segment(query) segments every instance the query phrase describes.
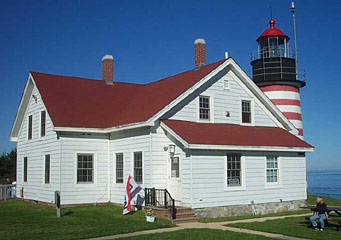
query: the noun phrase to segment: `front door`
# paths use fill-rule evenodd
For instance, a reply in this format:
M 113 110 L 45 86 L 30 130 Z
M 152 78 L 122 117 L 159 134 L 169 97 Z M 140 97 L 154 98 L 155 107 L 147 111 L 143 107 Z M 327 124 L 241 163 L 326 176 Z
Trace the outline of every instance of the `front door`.
M 168 167 L 169 171 L 168 176 L 168 187 L 167 189 L 170 193 L 173 198 L 178 202 L 181 200 L 181 184 L 180 161 L 180 157 L 178 156 L 170 156 L 168 160 Z

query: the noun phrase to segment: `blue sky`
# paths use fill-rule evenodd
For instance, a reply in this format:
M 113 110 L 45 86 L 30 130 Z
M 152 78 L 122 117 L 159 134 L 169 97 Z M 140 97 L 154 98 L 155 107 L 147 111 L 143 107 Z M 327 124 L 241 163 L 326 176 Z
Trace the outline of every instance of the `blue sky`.
M 199 0 L 187 1 L 174 0 L 170 1 L 71 1 L 20 1 L 2 0 L 0 11 L 0 61 L 1 83 L 0 105 L 1 109 L 0 122 L 0 152 L 9 151 L 16 146 L 8 140 L 11 128 L 29 70 L 58 74 L 95 78 L 101 78 L 101 58 L 106 54 L 112 54 L 115 59 L 115 79 L 119 81 L 146 83 L 193 68 L 194 62 L 194 40 L 199 37 L 206 39 L 206 58 L 208 63 L 222 59 L 226 50 L 245 71 L 250 71 L 250 53 L 256 50 L 256 38 L 267 28 L 270 17 L 269 6 L 272 5 L 273 17 L 277 22 L 277 26 L 293 39 L 292 18 L 289 1 L 264 0 L 260 1 L 203 1 Z M 305 139 L 316 147 L 316 152 L 307 155 L 307 169 L 312 170 L 341 169 L 341 159 L 339 154 L 341 133 L 340 126 L 341 118 L 339 93 L 341 89 L 341 82 L 339 65 L 341 52 L 340 38 L 341 14 L 341 1 L 309 1 L 301 0 L 296 2 L 296 13 L 299 66 L 307 71 L 307 86 L 301 90 L 301 99 Z

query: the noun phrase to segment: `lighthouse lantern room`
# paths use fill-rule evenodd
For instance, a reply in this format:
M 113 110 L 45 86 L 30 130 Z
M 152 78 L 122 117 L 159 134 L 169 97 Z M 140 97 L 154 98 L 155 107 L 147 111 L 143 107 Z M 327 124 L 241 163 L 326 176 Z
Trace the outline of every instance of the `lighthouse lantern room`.
M 252 54 L 251 60 L 253 80 L 257 85 L 270 99 L 292 123 L 298 130 L 299 137 L 303 138 L 303 130 L 300 99 L 300 89 L 306 85 L 305 78 L 305 72 L 297 69 L 296 57 L 293 51 L 289 47 L 289 37 L 274 25 L 276 24 L 274 19 L 269 20 L 270 27 L 263 32 L 257 39 L 258 45 L 257 53 Z

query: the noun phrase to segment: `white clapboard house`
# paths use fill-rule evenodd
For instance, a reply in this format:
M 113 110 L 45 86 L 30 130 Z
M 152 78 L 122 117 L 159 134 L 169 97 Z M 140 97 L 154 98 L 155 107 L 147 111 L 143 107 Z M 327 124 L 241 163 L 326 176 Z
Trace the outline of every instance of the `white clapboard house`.
M 147 84 L 126 83 L 113 80 L 113 58 L 109 54 L 102 58 L 102 80 L 98 80 L 33 72 L 29 74 L 12 129 L 10 139 L 17 142 L 17 195 L 22 198 L 49 203 L 53 203 L 55 190 L 61 191 L 62 204 L 104 203 L 108 202 L 123 204 L 127 177 L 131 175 L 143 188 L 166 189 L 177 205 L 191 208 L 199 216 L 206 216 L 214 211 L 227 214 L 228 209 L 242 209 L 252 205 L 259 210 L 276 211 L 281 208 L 291 209 L 303 203 L 307 196 L 305 153 L 313 151 L 313 147 L 304 141 L 295 126 L 257 85 L 246 74 L 231 57 L 209 64 L 205 64 L 205 41 L 199 38 L 195 44 L 195 58 L 196 65 L 194 69 Z M 141 190 L 140 194 L 143 198 L 145 193 Z

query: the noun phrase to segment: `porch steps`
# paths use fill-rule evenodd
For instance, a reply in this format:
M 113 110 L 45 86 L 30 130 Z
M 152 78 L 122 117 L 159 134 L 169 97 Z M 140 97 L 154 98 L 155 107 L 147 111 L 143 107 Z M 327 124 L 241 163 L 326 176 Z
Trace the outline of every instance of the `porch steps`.
M 176 207 L 177 212 L 176 215 L 176 219 L 172 219 L 172 217 L 168 209 L 166 209 L 162 207 L 155 206 L 151 206 L 149 207 L 145 207 L 145 210 L 152 209 L 157 217 L 165 218 L 166 219 L 171 221 L 175 224 L 180 223 L 197 222 L 198 221 L 197 217 L 193 214 L 192 209 L 183 207 L 180 206 Z

